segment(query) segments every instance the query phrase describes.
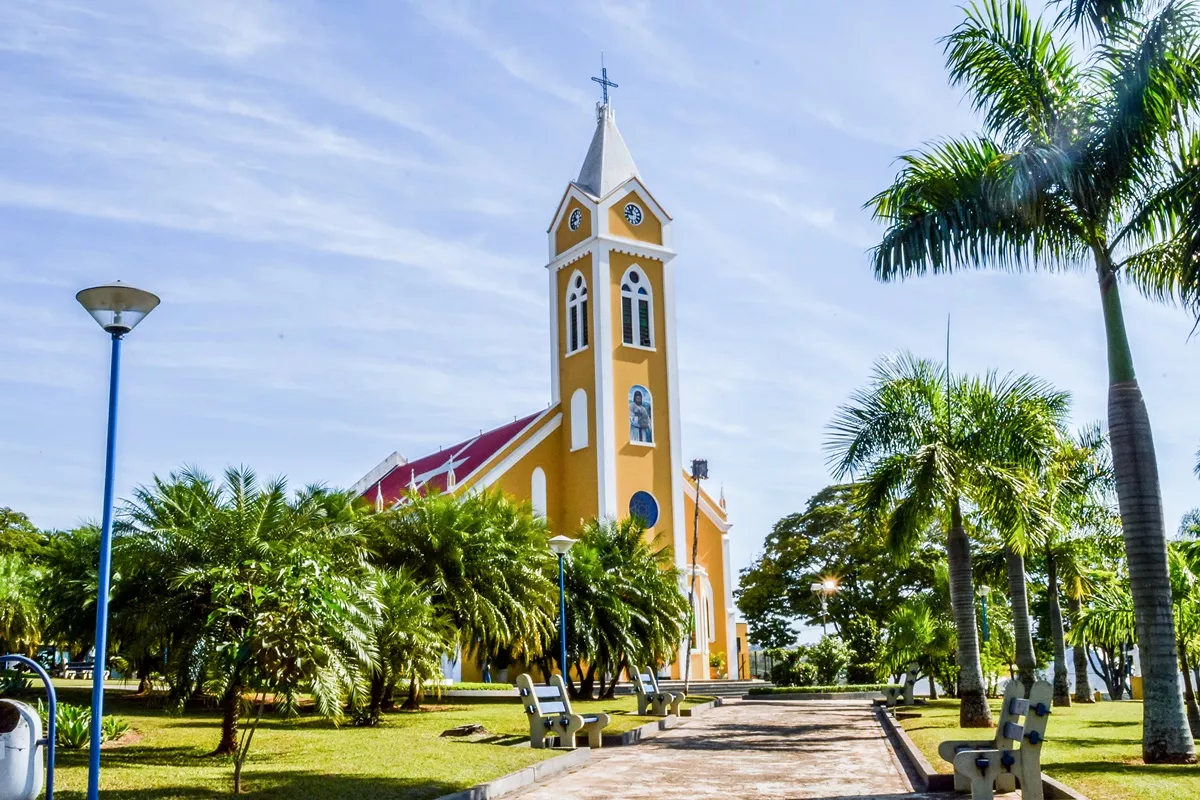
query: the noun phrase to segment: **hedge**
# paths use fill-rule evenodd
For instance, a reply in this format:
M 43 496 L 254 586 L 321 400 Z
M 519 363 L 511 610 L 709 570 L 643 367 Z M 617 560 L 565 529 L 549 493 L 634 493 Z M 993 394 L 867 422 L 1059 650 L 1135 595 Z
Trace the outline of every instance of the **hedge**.
M 442 690 L 467 691 L 503 691 L 515 688 L 514 684 L 497 682 L 488 683 L 480 682 L 462 682 L 443 685 Z
M 756 687 L 750 688 L 748 693 L 752 695 L 837 693 L 882 691 L 891 684 L 854 684 L 848 685 L 813 686 L 787 687 L 778 686 L 772 687 Z

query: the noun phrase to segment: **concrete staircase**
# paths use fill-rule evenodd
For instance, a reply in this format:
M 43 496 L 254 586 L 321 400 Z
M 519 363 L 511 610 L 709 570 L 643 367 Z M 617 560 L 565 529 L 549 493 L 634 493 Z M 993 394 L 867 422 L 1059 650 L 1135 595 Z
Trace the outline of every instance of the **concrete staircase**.
M 749 688 L 773 686 L 770 682 L 759 680 L 691 680 L 690 685 L 691 694 L 727 698 L 740 698 L 749 692 Z M 683 691 L 684 682 L 680 680 L 659 680 L 659 686 L 662 691 L 679 693 Z M 622 683 L 617 686 L 616 694 L 634 694 L 633 685 L 628 683 Z

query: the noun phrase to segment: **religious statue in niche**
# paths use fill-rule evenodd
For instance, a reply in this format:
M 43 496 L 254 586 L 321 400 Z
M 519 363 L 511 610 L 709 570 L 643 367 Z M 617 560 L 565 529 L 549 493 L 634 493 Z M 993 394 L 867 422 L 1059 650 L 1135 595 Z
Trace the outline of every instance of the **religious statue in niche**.
M 635 443 L 653 444 L 652 398 L 649 390 L 640 385 L 635 385 L 630 388 L 629 396 L 630 440 Z

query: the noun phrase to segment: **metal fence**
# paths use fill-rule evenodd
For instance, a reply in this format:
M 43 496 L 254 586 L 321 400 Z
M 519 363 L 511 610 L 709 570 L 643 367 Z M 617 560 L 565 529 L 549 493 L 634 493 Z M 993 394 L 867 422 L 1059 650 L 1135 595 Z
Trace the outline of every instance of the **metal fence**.
M 749 652 L 749 677 L 769 681 L 771 678 L 771 674 L 775 661 L 768 652 L 753 650 Z

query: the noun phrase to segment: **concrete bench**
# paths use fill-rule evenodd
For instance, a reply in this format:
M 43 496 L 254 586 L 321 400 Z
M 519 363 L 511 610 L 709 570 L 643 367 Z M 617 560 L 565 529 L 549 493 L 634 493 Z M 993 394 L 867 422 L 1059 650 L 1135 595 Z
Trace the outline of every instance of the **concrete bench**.
M 638 710 L 639 715 L 667 716 L 671 714 L 678 716 L 680 705 L 685 695 L 660 691 L 657 678 L 653 669 L 648 667 L 640 671 L 636 670 L 632 677 L 637 696 Z
M 1012 792 L 1019 786 L 1024 800 L 1043 800 L 1041 765 L 1041 750 L 1052 705 L 1053 689 L 1050 683 L 1041 680 L 1035 683 L 1027 700 L 1023 698 L 1023 687 L 1019 680 L 1011 680 L 1007 687 L 994 739 L 987 741 L 945 741 L 939 747 L 939 756 L 955 766 L 955 790 L 970 791 L 972 800 L 991 800 L 997 792 Z
M 558 738 L 559 746 L 568 749 L 576 749 L 575 735 L 582 730 L 586 732 L 589 748 L 601 748 L 601 730 L 610 723 L 610 715 L 603 713 L 580 715 L 572 712 L 570 700 L 561 675 L 552 675 L 547 686 L 535 686 L 529 675 L 523 674 L 517 677 L 518 695 L 529 721 L 531 747 L 540 749 L 547 746 L 546 739 Z
M 68 679 L 81 678 L 89 681 L 93 676 L 95 666 L 94 662 L 70 662 L 62 665 L 61 668 L 62 677 Z M 108 679 L 110 674 L 109 670 L 104 670 L 103 679 Z
M 915 685 L 919 676 L 919 665 L 911 662 L 907 667 L 907 671 L 904 684 L 889 686 L 883 690 L 883 696 L 889 708 L 896 706 L 903 699 L 902 705 L 913 706 Z

